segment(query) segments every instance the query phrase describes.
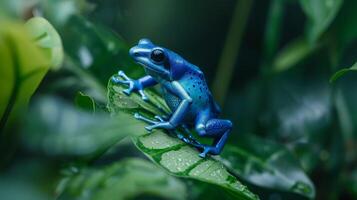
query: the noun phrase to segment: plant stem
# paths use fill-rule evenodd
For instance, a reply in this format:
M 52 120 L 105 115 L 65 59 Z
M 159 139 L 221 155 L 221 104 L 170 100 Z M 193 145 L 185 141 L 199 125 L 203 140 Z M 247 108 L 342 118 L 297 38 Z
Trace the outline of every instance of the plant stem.
M 237 2 L 233 15 L 233 16 L 227 35 L 224 47 L 219 62 L 217 71 L 216 76 L 213 83 L 213 88 L 212 90 L 216 100 L 222 106 L 229 88 L 229 84 L 231 81 L 237 56 L 238 56 L 240 46 L 243 34 L 245 30 L 247 20 L 252 6 L 253 0 L 241 0 Z

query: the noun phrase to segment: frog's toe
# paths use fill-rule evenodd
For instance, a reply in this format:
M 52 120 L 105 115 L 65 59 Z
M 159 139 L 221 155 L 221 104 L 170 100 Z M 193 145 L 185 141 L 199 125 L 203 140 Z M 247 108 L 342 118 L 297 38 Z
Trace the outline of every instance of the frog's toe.
M 138 91 L 141 96 L 142 100 L 146 101 L 150 100 L 149 99 L 146 94 L 145 94 L 143 90 L 138 90 Z
M 131 80 L 121 69 L 119 72 L 118 70 L 118 75 L 128 81 Z
M 164 117 L 158 116 L 160 115 L 156 115 L 153 117 L 161 122 L 165 121 Z
M 203 152 L 199 154 L 199 157 L 204 158 L 206 158 L 207 154 L 206 152 Z
M 214 148 L 210 146 L 203 146 L 203 152 L 198 155 L 202 158 L 204 158 L 208 155 L 206 154 L 212 153 L 212 151 Z
M 120 84 L 127 83 L 127 81 L 121 80 L 114 76 L 111 78 L 111 82 L 115 83 L 116 84 Z
M 150 133 L 151 133 L 153 128 L 151 127 L 153 126 L 146 126 L 145 129 Z
M 150 99 L 145 95 L 143 97 L 142 95 L 142 100 L 147 101 Z
M 143 116 L 142 115 L 138 113 L 134 113 L 134 118 L 139 119 L 137 120 L 141 120 L 145 122 L 150 124 L 154 124 L 159 123 L 155 121 Z
M 133 89 L 132 88 L 128 88 L 128 89 L 123 90 L 123 93 L 127 95 L 130 95 Z
M 134 118 L 139 119 L 141 119 L 142 116 L 138 113 L 134 113 Z

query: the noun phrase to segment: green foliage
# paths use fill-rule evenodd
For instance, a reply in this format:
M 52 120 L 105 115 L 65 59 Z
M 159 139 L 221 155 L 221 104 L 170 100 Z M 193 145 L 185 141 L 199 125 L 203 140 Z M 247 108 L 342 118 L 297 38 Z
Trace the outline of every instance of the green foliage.
M 128 54 L 129 48 L 120 36 L 107 28 L 89 21 L 80 16 L 73 15 L 64 26 L 63 31 L 61 34 L 63 38 L 78 38 L 75 40 L 67 40 L 63 42 L 67 53 L 72 62 L 80 68 L 89 69 L 90 73 L 103 85 L 107 84 L 107 79 L 120 68 L 124 70 L 130 75 L 139 75 L 138 70 L 134 71 L 136 65 L 139 70 L 141 68 L 131 60 Z
M 59 35 L 55 29 L 53 27 L 46 19 L 39 17 L 35 17 L 33 18 L 32 18 L 26 22 L 26 26 L 32 39 L 36 42 L 37 45 L 42 48 L 45 52 L 47 57 L 51 58 L 51 65 L 52 69 L 58 69 L 60 68 L 63 61 L 63 49 L 61 39 Z
M 59 199 L 89 199 L 94 200 L 127 199 L 133 199 L 138 197 L 141 195 L 148 195 L 154 197 L 160 197 L 166 199 L 170 199 L 177 200 L 186 199 L 187 195 L 187 187 L 179 180 L 169 175 L 147 160 L 131 158 L 112 163 L 108 166 L 104 167 L 78 168 L 78 172 L 65 176 L 61 181 L 57 189 L 57 193 L 59 194 Z
M 279 53 L 276 57 L 273 64 L 273 71 L 276 72 L 281 72 L 287 70 L 300 62 L 304 59 L 309 55 L 317 48 L 316 45 L 312 46 L 304 39 L 299 38 L 291 42 L 279 52 Z
M 31 109 L 26 121 L 22 136 L 22 140 L 29 150 L 48 155 L 80 157 L 90 159 L 100 155 L 126 136 L 134 134 L 139 134 L 139 130 L 143 129 L 143 125 L 139 122 L 127 114 L 122 114 L 115 117 L 111 118 L 105 113 L 96 113 L 96 115 L 83 111 L 79 110 L 74 107 L 56 99 L 47 97 L 37 100 L 35 105 Z
M 275 190 L 284 191 L 299 194 L 308 198 L 313 199 L 315 196 L 315 191 L 314 186 L 302 169 L 299 166 L 299 162 L 296 160 L 294 155 L 282 146 L 273 142 L 261 139 L 252 135 L 247 135 L 242 137 L 241 137 L 236 146 L 227 146 L 221 156 L 226 161 L 223 163 L 229 163 L 229 169 L 239 177 L 250 183 L 258 186 Z
M 74 100 L 77 107 L 90 112 L 95 113 L 96 109 L 96 105 L 94 99 L 89 96 L 84 94 L 85 93 L 79 92 L 78 92 Z
M 357 63 L 355 63 L 352 67 L 348 68 L 342 69 L 338 71 L 334 74 L 333 75 L 330 79 L 331 84 L 333 82 L 334 82 L 348 72 L 357 71 Z
M 57 0 L 6 0 L 0 2 L 0 143 L 1 150 L 0 171 L 0 195 L 2 199 L 147 199 L 329 199 L 356 199 L 356 167 L 357 94 L 354 89 L 357 82 L 353 72 L 335 84 L 330 84 L 351 71 L 356 71 L 356 64 L 349 68 L 339 70 L 339 66 L 347 66 L 356 61 L 357 17 L 356 0 L 305 0 L 293 1 L 275 0 L 250 3 L 252 1 L 216 1 L 194 2 L 157 0 L 156 4 L 141 1 Z M 202 69 L 209 84 L 215 83 L 214 95 L 228 93 L 219 97 L 222 101 L 222 117 L 234 121 L 234 127 L 222 154 L 203 159 L 198 156 L 198 150 L 182 142 L 175 135 L 162 130 L 155 130 L 149 135 L 144 128 L 147 124 L 133 118 L 133 113 L 138 112 L 150 118 L 160 114 L 168 116 L 171 112 L 156 87 L 145 91 L 151 101 L 145 103 L 138 94 L 123 95 L 123 86 L 108 84 L 108 78 L 121 69 L 134 79 L 142 76 L 145 71 L 128 56 L 128 49 L 142 37 L 148 37 L 156 43 L 173 50 Z M 230 74 L 224 85 L 216 79 L 217 61 L 229 62 L 231 67 L 220 67 L 222 74 Z M 224 42 L 232 39 L 234 48 L 224 48 Z M 225 37 L 226 30 L 235 30 L 238 34 Z M 236 62 L 221 55 L 222 48 L 230 58 L 238 57 Z M 202 143 L 209 144 L 212 140 L 198 138 Z
M 301 6 L 309 20 L 307 24 L 307 35 L 310 41 L 316 41 L 324 32 L 329 26 L 330 25 L 337 14 L 343 2 L 343 0 L 313 0 L 315 1 L 307 0 L 300 0 L 300 2 Z
M 160 130 L 155 130 L 153 133 L 147 134 L 137 137 L 133 137 L 133 141 L 140 150 L 153 161 L 161 166 L 169 172 L 177 176 L 194 179 L 220 186 L 231 192 L 234 197 L 241 199 L 258 199 L 258 197 L 253 194 L 231 174 L 226 169 L 222 163 L 212 158 L 202 158 L 198 157 L 199 151 L 188 145 L 176 138 L 169 136 L 167 132 Z M 120 113 L 125 111 L 133 114 L 143 109 L 152 115 L 161 114 L 153 105 L 161 105 L 162 99 L 152 94 L 148 97 L 152 101 L 152 105 L 143 101 L 138 94 L 133 94 L 125 99 L 123 103 L 121 103 L 124 95 L 122 92 L 125 86 L 117 86 L 110 81 L 108 85 L 108 109 L 114 114 Z
M 0 124 L 0 132 L 4 135 L 4 129 L 7 123 L 13 123 L 13 120 L 21 113 L 28 103 L 30 98 L 35 91 L 44 76 L 50 67 L 50 59 L 44 55 L 42 51 L 38 48 L 29 36 L 27 29 L 22 24 L 4 19 L 0 19 L 0 55 L 2 63 L 0 66 L 0 83 L 1 87 L 0 106 L 0 115 L 1 119 Z M 27 53 L 31 51 L 31 55 Z

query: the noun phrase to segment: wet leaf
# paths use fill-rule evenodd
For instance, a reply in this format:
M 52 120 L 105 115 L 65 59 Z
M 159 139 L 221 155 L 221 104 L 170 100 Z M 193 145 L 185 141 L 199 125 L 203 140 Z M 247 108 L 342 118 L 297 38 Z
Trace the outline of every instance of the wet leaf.
M 183 182 L 169 175 L 150 162 L 142 159 L 129 158 L 129 159 L 122 160 L 105 167 L 94 167 L 80 168 L 78 173 L 63 178 L 58 186 L 57 191 L 60 194 L 59 199 L 89 199 L 94 200 L 131 199 L 135 199 L 135 197 L 148 195 L 151 197 L 158 197 L 166 199 L 172 199 L 177 200 L 186 199 L 187 195 L 187 189 Z
M 109 112 L 114 113 L 120 112 L 120 110 L 127 110 L 132 112 L 136 109 L 139 109 L 150 112 L 153 115 L 159 114 L 162 115 L 166 115 L 171 112 L 163 99 L 157 95 L 154 91 L 150 90 L 145 90 L 145 94 L 146 94 L 150 101 L 142 101 L 141 96 L 133 92 L 130 97 L 122 92 L 124 85 L 116 85 L 109 82 L 108 89 L 108 106 Z M 112 76 L 120 79 L 120 77 L 116 75 Z
M 243 199 L 258 199 L 258 197 L 249 191 L 246 186 L 242 185 L 236 178 L 236 177 L 229 173 L 223 164 L 211 157 L 206 158 L 204 159 L 198 156 L 199 151 L 176 138 L 169 135 L 164 130 L 156 130 L 149 134 L 145 134 L 140 136 L 132 137 L 135 144 L 141 151 L 153 161 L 165 169 L 172 174 L 180 177 L 189 178 L 216 185 L 221 187 L 233 194 L 236 198 Z M 160 109 L 156 108 L 156 104 L 145 103 L 138 95 L 133 94 L 129 97 L 126 97 L 125 101 L 130 102 L 130 106 L 126 107 L 121 103 L 123 86 L 119 85 L 115 85 L 109 82 L 108 87 L 108 99 L 109 97 L 108 107 L 109 111 L 114 114 L 125 112 L 133 113 L 143 110 L 152 114 L 153 115 L 160 114 Z M 156 97 L 157 101 L 161 97 Z
M 299 163 L 292 153 L 291 153 L 281 145 L 278 144 L 271 141 L 261 139 L 253 135 L 247 135 L 243 137 L 240 137 L 236 146 L 227 145 L 221 156 L 225 160 L 227 161 L 229 167 L 237 176 L 254 185 L 274 190 L 294 193 L 313 199 L 315 195 L 315 190 L 313 184 L 301 168 Z

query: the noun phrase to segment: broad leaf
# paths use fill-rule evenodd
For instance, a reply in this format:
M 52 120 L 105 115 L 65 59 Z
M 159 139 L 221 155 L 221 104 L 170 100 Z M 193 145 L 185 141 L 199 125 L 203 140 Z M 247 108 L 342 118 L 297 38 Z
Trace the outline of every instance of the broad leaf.
M 108 113 L 96 113 L 95 115 L 84 111 L 78 110 L 62 101 L 47 97 L 36 100 L 27 117 L 26 122 L 22 131 L 22 141 L 29 150 L 53 156 L 75 156 L 83 158 L 92 158 L 101 154 L 109 148 L 125 137 L 132 134 L 138 134 L 143 132 L 143 125 L 133 118 L 128 114 L 122 113 L 114 117 L 110 117 Z
M 252 135 L 247 135 L 243 137 L 240 137 L 236 146 L 226 146 L 221 156 L 225 160 L 229 162 L 229 168 L 239 177 L 250 183 L 261 187 L 280 191 L 291 192 L 313 199 L 315 195 L 315 191 L 314 186 L 308 177 L 300 167 L 299 163 L 289 151 L 282 146 L 270 141 L 261 139 Z
M 7 122 L 11 122 L 26 106 L 30 98 L 35 91 L 44 76 L 50 67 L 50 58 L 45 55 L 36 45 L 29 36 L 29 34 L 24 25 L 14 22 L 7 21 L 3 19 L 0 19 L 0 57 L 1 61 L 0 70 L 0 119 L 0 132 L 4 131 L 5 126 Z
M 129 76 L 135 77 L 143 72 L 143 69 L 132 60 L 129 55 L 129 48 L 125 42 L 116 33 L 109 29 L 93 22 L 81 16 L 76 15 L 72 15 L 60 29 L 60 33 L 63 40 L 64 49 L 66 53 L 65 62 L 63 68 L 74 76 L 70 78 L 66 77 L 69 81 L 65 84 L 64 78 L 57 76 L 55 80 L 50 83 L 59 89 L 58 86 L 65 88 L 65 93 L 68 94 L 75 95 L 78 91 L 82 91 L 94 98 L 97 102 L 105 104 L 106 100 L 106 86 L 108 77 L 120 70 L 125 70 Z
M 315 41 L 320 37 L 322 33 L 324 33 L 334 19 L 343 3 L 343 0 L 299 0 L 300 4 L 308 19 L 307 26 L 307 34 L 310 41 Z
M 152 197 L 158 197 L 166 199 L 172 199 L 177 200 L 186 199 L 187 195 L 187 187 L 179 180 L 169 175 L 150 162 L 140 159 L 129 158 L 128 159 L 117 162 L 105 167 L 96 167 L 80 168 L 78 173 L 73 174 L 63 178 L 58 186 L 57 191 L 59 195 L 59 199 L 75 199 L 108 200 L 134 199 L 140 196 L 142 197 L 146 195 Z
M 63 38 L 65 51 L 71 60 L 79 67 L 83 69 L 90 74 L 104 86 L 106 85 L 108 77 L 115 73 L 120 69 L 124 70 L 131 76 L 141 74 L 143 71 L 141 67 L 134 63 L 128 54 L 129 48 L 125 42 L 114 32 L 109 29 L 98 24 L 93 23 L 85 18 L 78 16 L 72 16 L 65 25 L 61 32 L 60 32 Z M 78 38 L 75 40 L 72 38 Z
M 156 130 L 151 133 L 132 138 L 134 142 L 139 149 L 154 162 L 162 167 L 172 174 L 181 177 L 189 178 L 220 186 L 233 194 L 236 198 L 243 199 L 258 199 L 258 197 L 253 194 L 232 175 L 226 169 L 223 164 L 211 157 L 203 159 L 198 156 L 199 151 L 176 138 L 169 136 L 167 132 L 162 130 Z M 108 107 L 111 113 L 115 114 L 125 112 L 131 113 L 136 112 L 143 111 L 152 115 L 159 114 L 158 108 L 155 108 L 160 98 L 156 96 L 156 100 L 153 100 L 154 105 L 143 102 L 138 94 L 133 94 L 129 97 L 123 96 L 122 91 L 124 87 L 120 85 L 115 85 L 111 82 L 108 83 Z
M 345 68 L 338 71 L 330 78 L 330 81 L 331 83 L 334 82 L 348 72 L 357 71 L 357 61 L 353 66 L 349 68 Z

